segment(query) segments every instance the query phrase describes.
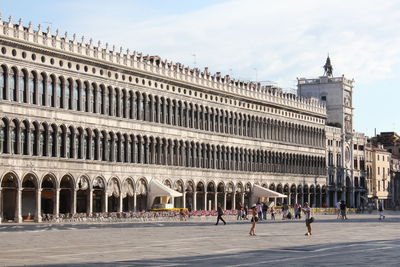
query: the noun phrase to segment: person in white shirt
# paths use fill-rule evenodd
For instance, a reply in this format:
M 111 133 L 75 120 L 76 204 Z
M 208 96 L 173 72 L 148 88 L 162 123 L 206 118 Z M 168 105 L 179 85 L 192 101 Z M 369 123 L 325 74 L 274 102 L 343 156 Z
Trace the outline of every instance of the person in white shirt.
M 341 201 L 339 201 L 336 203 L 337 213 L 337 219 L 341 218 L 341 208 L 340 210 Z
M 307 229 L 307 233 L 304 235 L 312 235 L 311 230 L 311 223 L 313 222 L 313 218 L 311 216 L 311 210 L 307 202 L 306 204 L 305 202 L 304 206 L 303 211 L 305 214 L 305 220 Z

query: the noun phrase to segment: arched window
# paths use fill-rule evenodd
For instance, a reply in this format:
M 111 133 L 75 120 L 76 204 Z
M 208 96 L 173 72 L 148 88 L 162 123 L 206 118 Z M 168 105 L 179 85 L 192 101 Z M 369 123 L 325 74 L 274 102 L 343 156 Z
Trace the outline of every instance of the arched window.
M 48 106 L 53 107 L 55 107 L 54 98 L 55 93 L 56 95 L 56 90 L 55 79 L 53 77 L 49 77 L 47 83 L 47 98 L 48 98 L 47 102 Z
M 143 120 L 144 114 L 144 110 L 142 98 L 141 94 L 137 93 L 137 119 L 139 120 Z
M 57 79 L 55 84 L 56 90 L 54 94 L 56 95 L 55 100 L 54 106 L 57 107 L 62 107 L 62 95 L 61 80 L 59 79 Z
M 71 98 L 72 86 L 71 81 L 68 81 L 68 86 L 65 87 L 65 96 L 64 101 L 66 110 L 67 109 L 72 109 L 71 102 L 72 104 Z
M 35 95 L 36 87 L 35 83 L 36 79 L 36 74 L 32 72 L 28 79 L 28 103 L 35 104 L 37 104 L 36 101 Z
M 78 104 L 79 94 L 79 90 L 77 82 L 73 81 L 71 81 L 73 87 L 72 100 L 72 105 L 71 109 L 74 110 L 78 110 L 78 108 L 80 108 Z
M 0 67 L 0 99 L 4 99 L 5 83 L 5 79 L 6 81 L 5 76 L 6 74 L 4 69 L 2 68 L 4 67 Z
M 65 152 L 64 139 L 65 137 L 64 132 L 64 128 L 58 136 L 57 134 L 57 142 L 58 146 L 57 150 L 59 151 L 60 155 L 60 157 L 65 157 Z
M 90 137 L 88 134 L 87 138 L 90 142 L 90 150 L 92 151 L 88 151 L 87 155 L 87 159 L 98 159 L 96 155 L 97 145 L 96 147 L 97 141 L 97 135 Z
M 52 130 L 49 127 L 48 142 L 48 152 L 50 157 L 54 157 L 55 156 L 54 149 L 54 138 L 53 134 L 54 134 Z
M 90 154 L 91 150 L 89 148 L 91 143 L 90 136 L 86 131 L 83 137 L 83 145 L 82 158 L 85 159 L 90 159 Z
M 80 133 L 78 130 L 77 133 L 75 136 L 75 158 L 80 159 L 82 158 L 81 143 Z
M 10 154 L 17 154 L 18 152 L 18 150 L 17 145 L 18 147 L 17 138 L 17 127 L 13 126 L 15 127 L 12 127 L 10 132 L 11 150 Z
M 0 120 L 0 153 L 6 153 L 6 126 L 4 125 L 4 121 Z
M 30 137 L 31 145 L 30 149 L 32 154 L 33 155 L 37 156 L 38 154 L 37 148 L 36 127 L 30 132 Z
M 90 89 L 91 97 L 91 103 L 92 112 L 95 113 L 100 113 L 99 110 L 99 102 L 100 96 L 99 98 L 100 92 L 99 94 L 98 89 L 96 85 L 94 84 L 92 84 L 92 88 Z
M 116 116 L 117 104 L 117 90 L 112 88 L 112 87 L 107 88 L 109 89 L 110 103 L 110 110 L 109 115 L 112 116 Z
M 29 132 L 29 128 L 24 125 L 24 126 L 21 130 L 21 134 L 20 138 L 22 153 L 24 155 L 28 155 L 27 136 L 28 137 Z
M 109 115 L 110 109 L 110 100 L 109 93 L 110 95 L 110 90 L 106 88 L 105 87 L 103 91 L 104 97 L 103 103 L 104 109 L 104 113 L 105 115 Z
M 17 101 L 16 81 L 16 78 L 17 74 L 15 69 L 11 69 L 13 70 L 9 72 L 8 83 L 9 81 L 9 97 L 10 101 Z
M 133 94 L 132 96 L 131 92 L 127 92 L 126 95 L 127 93 L 126 106 L 125 108 L 126 112 L 126 116 L 124 117 L 132 119 L 133 118 L 132 115 L 132 108 Z
M 160 121 L 161 123 L 165 123 L 165 100 L 164 98 L 160 98 Z
M 39 141 L 39 155 L 42 156 L 46 156 L 45 141 L 46 141 L 45 138 L 45 133 L 43 129 L 40 130 Z
M 103 85 L 101 85 L 99 91 L 97 93 L 97 99 L 98 105 L 97 103 L 97 108 L 100 114 L 105 114 L 104 106 L 103 103 L 104 99 L 105 89 Z
M 99 154 L 98 152 L 99 157 L 98 160 L 103 161 L 105 160 L 104 149 L 105 144 L 104 135 L 102 134 L 100 134 L 99 141 Z
M 81 98 L 79 102 L 81 103 L 80 106 L 80 110 L 86 112 L 88 111 L 88 83 L 87 85 L 85 82 L 84 87 L 81 91 Z
M 26 103 L 26 96 L 25 92 L 26 85 L 25 72 L 21 72 L 19 78 L 18 77 L 19 87 L 18 85 L 19 93 L 19 102 L 23 102 Z
M 40 75 L 40 77 L 38 83 L 38 105 L 43 106 L 45 105 L 45 94 L 44 90 L 45 86 L 45 79 L 44 75 Z

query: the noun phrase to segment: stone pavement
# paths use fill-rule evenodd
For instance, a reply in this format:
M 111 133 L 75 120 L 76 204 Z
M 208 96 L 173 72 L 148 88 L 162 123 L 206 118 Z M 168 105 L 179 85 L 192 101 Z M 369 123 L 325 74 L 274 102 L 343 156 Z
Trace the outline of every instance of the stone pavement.
M 305 230 L 304 221 L 285 221 L 281 220 L 262 222 L 257 225 L 257 236 L 253 237 L 248 235 L 250 223 L 241 221 L 229 221 L 226 226 L 203 221 L 105 224 L 28 224 L 16 225 L 4 224 L 0 225 L 0 266 L 32 265 L 49 266 L 202 266 L 264 266 L 271 264 L 278 266 L 331 266 L 354 265 L 374 266 L 379 265 L 400 265 L 398 253 L 400 249 L 400 213 L 388 213 L 385 221 L 379 221 L 376 214 L 350 215 L 349 221 L 340 221 L 331 215 L 318 215 L 313 226 L 313 236 L 304 236 Z

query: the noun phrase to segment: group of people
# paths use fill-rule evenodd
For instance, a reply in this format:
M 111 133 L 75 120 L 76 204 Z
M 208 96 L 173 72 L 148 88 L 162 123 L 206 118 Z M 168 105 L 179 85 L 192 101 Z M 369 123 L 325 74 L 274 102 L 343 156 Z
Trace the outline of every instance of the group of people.
M 314 219 L 311 215 L 311 210 L 307 202 L 302 209 L 300 205 L 296 206 L 299 213 L 303 212 L 305 215 L 305 221 L 307 229 L 307 231 L 305 235 L 311 235 L 312 233 L 311 225 L 314 221 Z M 255 232 L 256 228 L 256 224 L 260 219 L 260 215 L 259 210 L 256 203 L 252 207 L 252 211 L 251 226 L 250 230 L 249 235 L 254 236 L 257 234 Z M 301 214 L 300 217 L 298 218 L 301 218 Z
M 337 215 L 337 219 L 347 220 L 347 206 L 345 201 L 343 200 L 340 201 L 336 203 Z
M 253 204 L 251 208 L 251 228 L 249 233 L 251 236 L 255 236 L 256 223 L 261 220 L 267 220 L 268 206 L 264 203 L 257 202 L 257 204 Z M 301 213 L 303 212 L 305 215 L 305 219 L 307 230 L 306 235 L 311 235 L 311 223 L 315 220 L 311 215 L 311 210 L 307 202 L 304 205 L 303 209 L 300 204 L 296 203 L 293 208 L 294 208 L 295 218 L 301 219 Z M 247 207 L 240 204 L 238 204 L 237 209 L 237 220 L 248 219 L 248 211 Z M 292 215 L 288 205 L 284 204 L 282 207 L 282 219 L 292 219 Z M 217 212 L 217 221 L 214 225 L 218 225 L 221 220 L 226 226 L 226 223 L 222 216 L 224 215 L 222 208 L 218 205 Z M 274 207 L 270 207 L 270 212 L 271 220 L 275 220 L 275 212 Z
M 301 219 L 301 214 L 302 208 L 300 204 L 296 202 L 296 204 L 292 206 L 292 205 L 283 204 L 282 207 L 281 212 L 282 216 L 282 220 L 287 219 Z M 258 219 L 261 220 L 267 220 L 267 215 L 269 214 L 271 220 L 275 220 L 276 211 L 274 207 L 275 206 L 270 207 L 265 203 L 257 202 L 257 203 L 253 205 L 256 205 L 256 211 L 258 215 Z M 237 207 L 237 220 L 247 220 L 248 218 L 248 208 L 245 206 L 240 205 L 242 204 L 238 204 Z M 294 211 L 294 215 L 293 216 L 292 210 Z

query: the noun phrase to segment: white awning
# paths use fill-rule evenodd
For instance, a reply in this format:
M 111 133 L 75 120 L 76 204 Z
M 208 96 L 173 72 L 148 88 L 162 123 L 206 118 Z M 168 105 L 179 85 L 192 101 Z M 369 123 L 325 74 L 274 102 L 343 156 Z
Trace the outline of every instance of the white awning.
M 149 186 L 149 191 L 148 193 L 150 197 L 161 197 L 165 196 L 176 197 L 181 197 L 183 194 L 179 192 L 172 189 L 158 181 L 159 180 L 152 179 Z
M 259 197 L 263 197 L 280 198 L 287 198 L 287 195 L 282 194 L 280 193 L 258 185 L 254 185 L 253 188 L 253 196 L 258 198 Z
M 154 200 L 156 197 L 160 197 L 160 203 L 164 205 L 168 203 L 169 203 L 169 199 L 172 197 L 179 197 L 183 196 L 183 194 L 170 188 L 162 183 L 155 179 L 152 179 L 149 184 L 148 197 L 147 196 L 148 206 L 150 209 L 153 205 Z

